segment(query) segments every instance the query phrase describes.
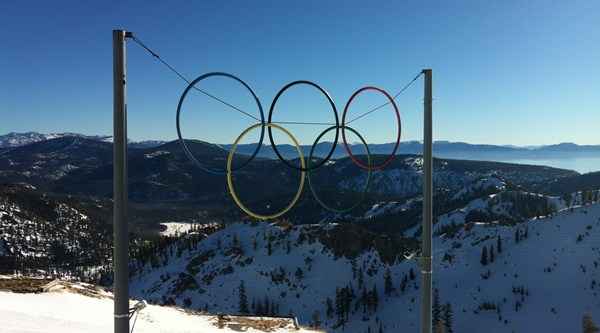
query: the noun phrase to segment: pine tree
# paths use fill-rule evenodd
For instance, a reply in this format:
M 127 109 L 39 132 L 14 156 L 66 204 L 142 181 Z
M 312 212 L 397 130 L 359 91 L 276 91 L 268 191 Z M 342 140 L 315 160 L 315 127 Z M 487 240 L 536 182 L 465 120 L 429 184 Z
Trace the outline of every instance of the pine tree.
M 447 333 L 453 333 L 453 312 L 451 307 L 451 303 L 447 302 L 444 308 L 444 312 L 442 317 L 444 324 Z
M 351 299 L 354 299 L 355 295 L 354 290 L 351 284 L 350 283 L 347 287 L 348 293 Z
M 345 301 L 344 305 L 345 309 L 346 320 L 348 320 L 349 315 L 350 313 L 352 302 L 352 301 L 354 298 L 354 294 L 353 290 L 351 286 L 347 286 L 349 287 L 346 287 L 346 294 L 344 299 Z
M 441 312 L 440 299 L 438 287 L 433 290 L 433 294 L 432 315 L 432 323 L 434 326 L 438 324 L 441 318 Z
M 385 295 L 389 296 L 393 291 L 394 290 L 392 278 L 390 269 L 389 268 L 385 270 L 384 277 L 384 289 Z
M 364 315 L 367 311 L 368 304 L 369 302 L 369 298 L 366 287 L 364 286 L 363 286 L 361 298 L 361 302 L 363 305 L 363 313 Z
M 528 237 L 528 226 L 526 226 L 525 231 L 523 235 L 523 236 L 526 240 Z
M 328 319 L 331 319 L 334 313 L 333 301 L 328 297 L 326 300 L 326 315 Z
M 267 251 L 269 256 L 273 255 L 272 254 L 272 242 L 270 236 L 267 241 Z
M 299 280 L 303 278 L 304 274 L 300 267 L 298 267 L 295 273 L 296 278 Z
M 359 268 L 358 273 L 358 289 L 363 288 L 364 284 L 364 276 L 362 268 Z
M 374 285 L 372 290 L 371 293 L 371 301 L 373 309 L 373 312 L 376 312 L 378 307 L 379 297 L 378 298 L 378 293 L 376 285 Z
M 516 227 L 515 234 L 515 243 L 519 243 L 520 239 L 520 230 L 517 228 Z
M 492 264 L 495 260 L 494 246 L 492 244 L 490 247 L 490 262 L 492 262 Z
M 400 288 L 401 292 L 404 292 L 406 289 L 408 282 L 408 278 L 406 274 L 403 277 L 402 282 L 401 280 Z
M 488 254 L 487 247 L 485 246 L 483 246 L 481 257 L 480 263 L 484 266 L 488 264 Z
M 249 313 L 247 295 L 245 289 L 244 283 L 243 279 L 240 283 L 239 290 L 239 311 L 240 313 L 245 314 Z
M 498 234 L 497 239 L 497 250 L 498 254 L 502 253 L 502 240 L 500 236 Z
M 411 268 L 409 272 L 409 276 L 410 280 L 415 280 L 415 274 L 413 268 Z
M 344 325 L 344 320 L 345 316 L 344 315 L 345 313 L 343 295 L 341 289 L 337 288 L 336 287 L 335 306 L 335 311 L 338 318 L 338 323 L 342 325 Z
M 271 311 L 270 304 L 270 302 L 267 296 L 265 296 L 263 307 L 263 311 L 264 315 L 270 315 Z

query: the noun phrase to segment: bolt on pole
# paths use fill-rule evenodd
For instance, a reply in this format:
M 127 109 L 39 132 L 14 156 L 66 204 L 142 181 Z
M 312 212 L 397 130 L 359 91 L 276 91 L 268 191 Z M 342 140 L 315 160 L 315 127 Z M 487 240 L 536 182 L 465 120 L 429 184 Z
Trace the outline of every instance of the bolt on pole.
M 128 202 L 127 179 L 127 116 L 126 93 L 126 32 L 122 30 L 113 30 L 113 90 L 114 95 L 113 114 L 113 234 L 114 247 L 113 258 L 114 278 L 113 282 L 114 302 L 114 333 L 129 333 L 129 320 L 128 263 L 128 231 L 127 210 Z
M 433 166 L 432 159 L 432 69 L 424 69 L 423 72 L 425 77 L 424 82 L 424 130 L 423 153 L 423 191 L 422 234 L 421 287 L 422 292 L 421 309 L 421 316 L 422 320 L 421 329 L 422 333 L 432 333 L 432 233 L 433 193 L 432 172 Z

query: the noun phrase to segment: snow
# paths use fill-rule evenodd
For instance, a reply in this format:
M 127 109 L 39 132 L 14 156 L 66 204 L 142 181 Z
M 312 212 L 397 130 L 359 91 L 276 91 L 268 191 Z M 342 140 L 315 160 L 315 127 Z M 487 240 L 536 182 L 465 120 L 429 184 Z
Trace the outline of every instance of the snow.
M 473 193 L 477 191 L 483 191 L 487 190 L 491 188 L 500 191 L 506 189 L 506 183 L 498 178 L 491 176 L 493 177 L 484 177 L 465 187 L 456 193 L 453 197 L 453 199 L 459 199 L 463 197 Z
M 168 151 L 158 150 L 156 151 L 151 153 L 147 153 L 143 156 L 145 156 L 145 158 L 150 159 L 163 155 L 167 155 L 171 153 Z
M 578 330 L 583 313 L 590 312 L 596 319 L 600 314 L 600 299 L 594 290 L 590 290 L 590 283 L 600 276 L 600 272 L 593 263 L 600 258 L 597 246 L 600 242 L 600 204 L 557 213 L 553 218 L 533 219 L 518 227 L 522 230 L 528 228 L 529 238 L 515 244 L 514 239 L 515 228 L 511 226 L 492 226 L 476 225 L 469 231 L 464 230 L 454 239 L 437 238 L 433 248 L 442 249 L 455 258 L 452 265 L 442 261 L 441 257 L 436 258 L 437 274 L 436 282 L 441 291 L 443 299 L 451 301 L 455 307 L 456 331 L 490 332 L 505 332 L 509 328 L 517 332 L 530 331 L 536 326 L 536 331 L 574 332 Z M 495 245 L 498 235 L 504 240 L 504 251 L 496 257 L 495 262 L 483 267 L 479 264 L 482 246 Z M 499 322 L 497 312 L 473 314 L 474 305 L 489 301 L 502 304 L 502 315 L 510 324 Z M 511 292 L 512 286 L 525 286 L 530 293 L 519 312 L 514 311 L 515 296 Z M 480 275 L 489 269 L 491 273 L 490 279 L 482 279 Z M 454 249 L 450 243 L 461 241 L 462 247 Z M 577 241 L 578 235 L 584 235 L 583 240 Z M 550 266 L 552 272 L 544 272 Z M 465 309 L 468 314 L 460 314 Z M 558 314 L 551 313 L 554 308 Z
M 316 310 L 321 310 L 323 297 L 330 296 L 335 287 L 347 283 L 347 277 L 352 275 L 352 269 L 346 260 L 332 260 L 333 255 L 325 250 L 321 243 L 294 244 L 294 251 L 286 256 L 283 243 L 285 233 L 276 226 L 263 223 L 254 226 L 246 224 L 232 224 L 223 231 L 216 232 L 200 243 L 199 249 L 191 253 L 186 253 L 179 258 L 173 256 L 167 266 L 151 270 L 145 269 L 143 273 L 132 278 L 130 289 L 132 295 L 159 302 L 163 295 L 173 296 L 178 304 L 189 297 L 193 308 L 203 308 L 205 304 L 209 304 L 209 310 L 227 313 L 236 313 L 238 309 L 238 288 L 241 279 L 246 282 L 249 304 L 254 299 L 263 301 L 265 294 L 274 295 L 271 299 L 281 304 L 281 313 L 305 313 L 309 314 L 301 324 L 306 325 L 310 316 Z M 188 271 L 191 260 L 206 252 L 232 242 L 235 234 L 243 242 L 242 246 L 246 254 L 234 258 L 218 253 L 208 262 L 197 266 L 198 271 L 196 280 L 201 286 L 196 290 L 184 290 L 178 295 L 173 290 L 180 273 Z M 294 278 L 292 286 L 285 283 L 272 283 L 270 274 L 278 272 L 281 266 L 292 275 L 300 266 L 307 276 L 300 280 Z M 268 255 L 263 237 L 266 233 L 277 239 L 273 243 L 273 255 Z M 292 230 L 286 238 L 297 240 L 303 229 L 320 228 L 317 226 L 306 226 Z M 233 268 L 235 274 L 216 274 L 209 283 L 201 276 L 210 276 L 212 272 L 225 272 Z M 251 243 L 254 236 L 260 246 L 253 252 Z M 322 275 L 307 274 L 311 271 L 322 272 Z M 251 256 L 253 261 L 251 265 L 245 264 Z M 172 277 L 166 280 L 162 279 L 167 273 Z M 286 293 L 285 303 L 279 296 Z M 367 253 L 365 258 L 371 254 Z
M 0 148 L 12 148 L 26 145 L 38 142 L 70 136 L 91 139 L 95 140 L 108 142 L 108 139 L 112 138 L 109 136 L 102 136 L 86 135 L 75 133 L 56 133 L 44 134 L 35 132 L 19 133 L 13 133 L 15 132 L 4 135 L 0 135 Z
M 173 298 L 177 305 L 189 298 L 194 309 L 209 306 L 210 311 L 236 313 L 238 306 L 238 286 L 244 280 L 249 301 L 267 296 L 281 305 L 281 313 L 294 313 L 304 325 L 310 324 L 312 314 L 319 310 L 326 332 L 364 333 L 369 327 L 375 332 L 381 321 L 385 332 L 414 331 L 419 327 L 419 278 L 410 282 L 406 292 L 396 291 L 393 296 L 383 296 L 383 276 L 386 268 L 390 269 L 396 289 L 405 274 L 411 269 L 418 273 L 416 260 L 397 261 L 392 264 L 384 263 L 376 250 L 366 250 L 354 258 L 338 257 L 319 241 L 299 241 L 302 233 L 320 226 L 297 226 L 288 231 L 280 230 L 276 225 L 260 224 L 235 224 L 211 235 L 189 251 L 184 250 L 180 257 L 171 256 L 157 267 L 146 266 L 136 272 L 131 281 L 131 294 L 158 302 L 165 296 Z M 480 223 L 465 225 L 452 237 L 443 234 L 434 238 L 434 287 L 439 288 L 442 301 L 451 303 L 454 311 L 454 332 L 531 332 L 534 326 L 541 331 L 574 332 L 580 330 L 582 315 L 589 312 L 596 321 L 600 316 L 600 297 L 598 287 L 591 289 L 591 283 L 600 279 L 600 203 L 562 210 L 550 217 L 535 218 L 515 225 Z M 326 298 L 335 299 L 335 290 L 350 283 L 358 290 L 352 266 L 373 272 L 364 276 L 367 288 L 377 285 L 381 299 L 379 310 L 365 320 L 361 311 L 351 314 L 345 329 L 335 328 L 335 319 L 324 319 Z M 480 265 L 482 246 L 495 247 L 498 235 L 503 239 L 503 251 L 495 255 L 495 261 L 485 266 Z M 473 201 L 448 217 L 484 207 L 495 195 Z M 176 289 L 182 274 L 194 277 L 198 288 Z M 501 305 L 501 321 L 496 311 L 483 311 L 478 308 L 484 301 Z M 527 228 L 528 238 L 515 243 L 515 230 L 523 232 Z M 527 288 L 529 297 L 512 293 L 513 286 Z M 265 235 L 273 237 L 272 254 L 267 253 Z M 274 281 L 273 277 L 282 268 L 286 273 L 283 282 Z M 240 242 L 241 253 L 229 251 L 235 238 Z M 305 275 L 300 280 L 293 275 L 297 268 L 301 268 Z M 205 255 L 205 260 L 190 268 L 191 261 Z M 492 208 L 499 213 L 506 210 L 502 202 Z M 515 302 L 523 303 L 519 311 L 515 311 Z M 290 252 L 285 251 L 288 240 L 292 244 Z M 258 247 L 253 249 L 253 239 L 258 239 Z M 447 254 L 453 258 L 451 263 L 445 258 Z M 489 271 L 488 279 L 481 277 Z
M 205 228 L 212 228 L 220 226 L 217 222 L 208 223 L 196 224 L 189 222 L 160 222 L 161 229 L 164 228 L 164 230 L 160 231 L 160 236 L 181 236 L 191 231 L 195 227 L 195 231 L 200 231 Z
M 92 297 L 70 292 L 56 292 L 33 294 L 23 294 L 7 292 L 0 292 L 0 326 L 3 333 L 41 333 L 50 332 L 73 333 L 104 333 L 113 331 L 113 299 L 106 297 Z M 134 330 L 135 333 L 179 333 L 190 332 L 219 333 L 240 332 L 234 328 L 225 327 L 221 329 L 217 327 L 217 317 L 210 315 L 201 315 L 188 313 L 176 308 L 150 305 L 140 311 Z M 310 332 L 306 329 L 280 328 L 270 332 L 280 333 L 292 331 L 302 333 Z M 264 332 L 250 327 L 243 331 L 250 333 Z
M 398 202 L 394 201 L 388 202 L 381 202 L 374 205 L 364 214 L 364 218 L 371 218 L 379 216 L 384 214 L 388 214 L 395 213 L 409 209 L 413 207 L 415 203 L 423 201 L 421 196 L 416 198 L 410 199 L 404 202 Z
M 164 223 L 160 223 L 160 225 L 165 227 L 165 230 L 161 231 L 159 235 L 166 236 L 174 236 L 179 234 L 180 235 L 184 233 L 189 231 L 192 227 L 192 223 L 180 222 L 162 222 Z
M 394 168 L 373 172 L 371 176 L 371 182 L 370 191 L 375 193 L 389 195 L 395 195 L 401 198 L 413 197 L 422 194 L 422 179 L 423 175 L 422 166 L 422 158 L 418 157 L 410 157 L 404 159 L 405 167 L 401 168 Z M 443 163 L 442 167 L 435 170 L 433 182 L 437 187 L 459 192 L 458 196 L 471 193 L 477 188 L 472 189 L 468 189 L 469 186 L 487 188 L 495 185 L 499 188 L 504 189 L 504 183 L 488 172 L 484 173 L 474 172 L 463 172 L 453 171 L 447 168 L 447 163 Z M 367 177 L 367 173 L 363 173 L 358 176 L 351 178 L 345 179 L 338 184 L 339 187 L 345 189 L 362 189 L 366 183 Z M 465 193 L 460 193 L 460 191 L 465 191 Z

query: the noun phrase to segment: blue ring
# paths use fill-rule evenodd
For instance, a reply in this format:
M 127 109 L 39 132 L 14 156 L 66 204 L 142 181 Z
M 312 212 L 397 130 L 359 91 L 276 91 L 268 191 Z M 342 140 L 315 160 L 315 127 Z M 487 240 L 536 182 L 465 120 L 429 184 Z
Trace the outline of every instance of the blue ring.
M 264 137 L 265 128 L 264 124 L 265 124 L 263 108 L 257 96 L 251 88 L 241 79 L 231 74 L 222 72 L 211 72 L 202 75 L 191 81 L 181 96 L 177 107 L 176 120 L 176 126 L 179 142 L 188 158 L 192 163 L 202 170 L 212 174 L 225 175 L 227 172 L 226 168 L 221 170 L 208 168 L 201 164 L 191 151 L 185 142 L 181 134 L 180 123 L 180 118 L 181 108 L 184 100 L 189 91 L 200 81 L 213 76 L 221 76 L 230 78 L 242 84 L 252 95 L 260 111 L 261 123 L 262 125 L 260 138 L 256 148 L 250 157 L 243 163 L 235 168 L 232 168 L 232 172 L 238 170 L 244 167 L 253 160 L 261 149 Z

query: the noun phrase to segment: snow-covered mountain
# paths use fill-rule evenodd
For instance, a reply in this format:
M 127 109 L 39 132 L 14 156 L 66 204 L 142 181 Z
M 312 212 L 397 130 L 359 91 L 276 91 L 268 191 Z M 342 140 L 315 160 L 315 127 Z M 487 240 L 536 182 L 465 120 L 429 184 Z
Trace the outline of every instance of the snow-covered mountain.
M 176 141 L 152 148 L 130 150 L 131 240 L 131 295 L 156 303 L 215 313 L 297 316 L 303 325 L 318 326 L 329 332 L 392 332 L 417 329 L 419 314 L 419 273 L 418 264 L 421 211 L 422 159 L 417 155 L 399 155 L 386 170 L 374 173 L 367 199 L 348 214 L 330 214 L 323 209 L 307 194 L 284 219 L 273 224 L 252 222 L 237 210 L 228 197 L 222 178 L 197 171 L 187 159 Z M 478 161 L 434 159 L 435 206 L 435 284 L 439 294 L 439 310 L 454 332 L 520 332 L 534 330 L 533 323 L 547 323 L 546 330 L 576 331 L 585 312 L 600 319 L 597 279 L 600 260 L 600 181 L 597 175 L 545 167 Z M 75 136 L 64 136 L 10 149 L 0 160 L 0 181 L 13 184 L 0 186 L 0 268 L 93 280 L 110 286 L 111 231 L 110 227 L 111 143 Z M 332 161 L 310 175 L 322 200 L 344 207 L 365 185 L 366 174 L 346 158 Z M 251 204 L 268 202 L 272 206 L 287 202 L 287 191 L 297 179 L 292 172 L 277 168 L 277 161 L 259 158 L 235 178 L 240 188 L 255 189 L 268 184 L 276 195 L 269 195 L 267 191 L 251 193 Z M 199 141 L 189 145 L 211 165 L 221 165 L 225 150 Z M 273 174 L 281 175 L 278 182 L 270 181 Z M 156 222 L 165 222 L 162 230 Z
M 4 135 L 0 135 L 0 148 L 11 148 L 18 147 L 42 141 L 54 139 L 64 137 L 78 137 L 101 141 L 107 142 L 111 142 L 112 138 L 111 136 L 93 136 L 67 132 L 63 133 L 52 133 L 46 134 L 35 132 L 28 132 L 20 133 L 12 132 Z
M 561 158 L 579 156 L 596 156 L 600 151 L 600 145 L 580 145 L 573 143 L 562 143 L 550 145 L 532 146 L 523 147 L 508 145 L 475 144 L 471 143 L 444 141 L 440 140 L 433 143 L 433 151 L 435 156 L 442 158 L 447 158 L 477 160 L 492 160 L 505 161 L 532 158 Z M 47 134 L 35 132 L 28 132 L 20 133 L 12 132 L 0 136 L 0 150 L 22 146 L 33 143 L 68 136 L 74 136 L 106 142 L 112 142 L 112 135 L 87 135 L 76 133 L 51 133 Z M 422 154 L 423 148 L 421 141 L 401 141 L 397 154 Z M 168 141 L 148 139 L 150 140 L 130 141 L 129 146 L 133 148 L 154 148 L 166 143 Z M 369 149 L 372 154 L 388 154 L 393 148 L 395 143 L 369 144 Z M 277 147 L 283 157 L 291 159 L 297 158 L 296 148 L 288 144 L 282 144 Z M 331 150 L 333 142 L 322 142 L 315 147 L 314 156 L 326 156 Z M 276 154 L 270 145 L 264 143 L 257 156 L 276 160 Z M 241 154 L 253 154 L 257 147 L 257 143 L 239 144 L 237 150 Z M 341 158 L 347 156 L 346 152 L 342 144 L 338 144 L 333 153 L 333 158 Z M 364 153 L 364 149 L 360 143 L 350 143 L 351 151 Z M 309 156 L 311 145 L 300 145 L 305 156 Z M 217 144 L 227 150 L 231 147 L 231 143 Z
M 132 202 L 151 205 L 151 209 L 163 209 L 155 214 L 145 214 L 146 220 L 160 216 L 173 220 L 196 217 L 198 210 L 206 211 L 217 218 L 235 221 L 243 217 L 233 204 L 227 192 L 225 179 L 202 171 L 189 161 L 178 142 L 170 142 L 158 147 L 141 149 L 129 149 L 129 191 Z M 112 193 L 112 148 L 110 143 L 78 137 L 62 137 L 13 148 L 0 157 L 0 183 L 22 182 L 34 185 L 42 191 L 87 197 L 110 198 Z M 581 176 L 577 172 L 547 167 L 477 161 L 435 159 L 434 163 L 436 191 L 442 191 L 451 196 L 483 177 L 497 177 L 512 187 L 519 186 L 535 191 L 540 184 L 552 184 Z M 262 202 L 269 201 L 274 209 L 286 204 L 298 184 L 297 174 L 277 161 L 268 159 L 256 159 L 236 175 L 236 183 L 244 197 L 252 198 L 251 205 L 255 206 Z M 398 155 L 385 171 L 373 173 L 367 201 L 354 212 L 360 215 L 366 211 L 367 207 L 385 200 L 403 201 L 418 196 L 421 191 L 422 174 L 421 157 L 417 155 Z M 334 206 L 347 207 L 353 204 L 355 196 L 347 192 L 359 192 L 363 190 L 367 173 L 354 165 L 348 157 L 331 162 L 311 174 L 311 181 L 324 201 Z M 288 216 L 296 223 L 314 223 L 330 216 L 308 195 L 304 195 Z M 208 166 L 216 168 L 223 167 L 226 151 L 216 146 L 200 142 L 188 142 L 191 148 Z M 169 214 L 178 216 L 165 216 L 164 202 L 173 205 L 175 201 L 179 209 L 171 209 Z M 261 188 L 268 183 L 268 190 L 248 193 L 252 188 Z M 278 175 L 280 181 L 272 182 L 272 175 Z
M 104 142 L 112 142 L 112 136 L 108 135 L 88 135 L 77 133 L 66 132 L 62 133 L 50 133 L 28 132 L 24 132 L 20 133 L 16 132 L 11 132 L 0 136 L 0 149 L 14 148 L 24 146 L 33 143 L 64 137 L 78 137 L 93 140 Z M 135 148 L 149 148 L 158 146 L 165 143 L 165 141 L 159 140 L 143 140 L 141 141 L 130 141 L 129 146 Z
M 370 233 L 357 224 L 339 224 L 294 226 L 260 223 L 233 224 L 200 242 L 191 242 L 184 237 L 167 248 L 157 257 L 140 258 L 131 264 L 135 272 L 131 281 L 131 290 L 134 295 L 156 303 L 171 304 L 214 312 L 236 313 L 240 311 L 240 287 L 247 299 L 249 312 L 263 311 L 268 307 L 280 313 L 291 313 L 299 317 L 301 323 L 314 325 L 316 321 L 328 331 L 352 332 L 417 330 L 419 315 L 419 271 L 416 261 L 405 259 L 418 257 L 416 242 L 408 239 Z M 434 284 L 439 293 L 441 319 L 451 317 L 453 332 L 526 332 L 539 329 L 545 331 L 575 332 L 580 328 L 582 317 L 587 312 L 600 319 L 600 297 L 598 293 L 600 274 L 600 203 L 581 205 L 584 194 L 573 194 L 569 207 L 562 199 L 534 194 L 520 193 L 541 198 L 549 204 L 547 213 L 518 223 L 511 220 L 469 220 L 464 213 L 476 209 L 485 210 L 490 209 L 499 216 L 515 212 L 510 200 L 500 202 L 495 194 L 473 200 L 460 210 L 439 217 L 434 244 Z
M 14 185 L 0 185 L 0 273 L 11 273 L 18 269 L 24 272 L 34 272 L 39 269 L 46 271 L 50 270 L 59 275 L 75 275 L 81 277 L 100 274 L 102 266 L 107 265 L 112 251 L 111 240 L 111 231 L 108 224 L 110 203 L 105 201 L 66 197 L 55 197 L 38 192 L 35 188 L 29 185 L 16 184 Z

